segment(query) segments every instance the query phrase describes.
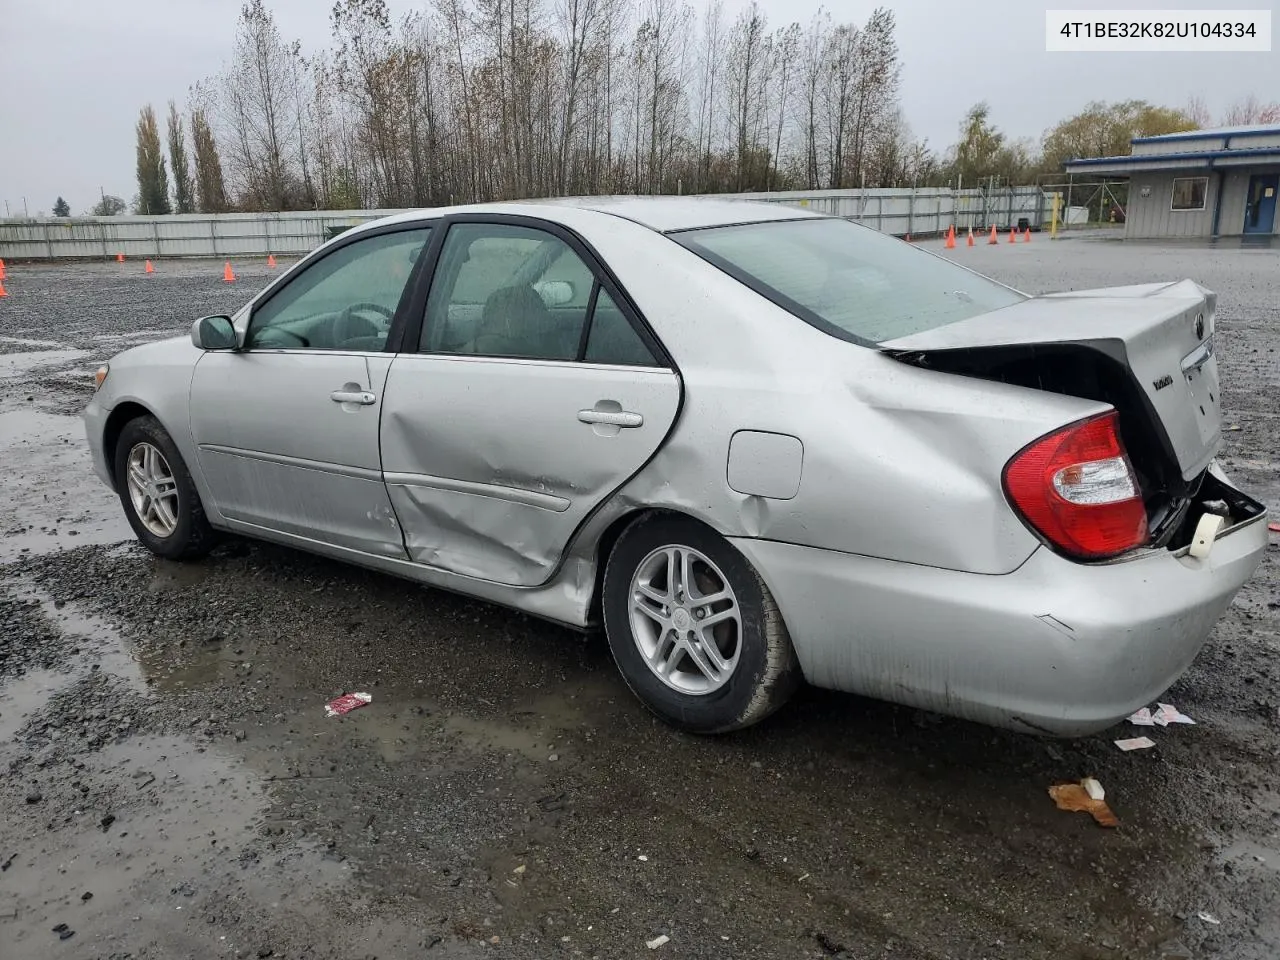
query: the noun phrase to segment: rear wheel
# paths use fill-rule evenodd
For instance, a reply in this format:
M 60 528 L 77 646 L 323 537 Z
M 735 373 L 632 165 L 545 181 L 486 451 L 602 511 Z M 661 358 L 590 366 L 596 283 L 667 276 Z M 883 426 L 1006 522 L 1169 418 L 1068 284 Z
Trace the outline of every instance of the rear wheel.
M 783 705 L 800 683 L 800 671 L 784 622 L 769 591 L 750 564 L 727 541 L 700 523 L 681 517 L 657 516 L 640 520 L 625 531 L 611 552 L 605 571 L 603 607 L 606 632 L 614 658 L 631 690 L 656 714 L 671 724 L 694 733 L 713 734 L 744 728 L 763 719 Z
M 170 559 L 191 559 L 205 556 L 216 545 L 216 534 L 207 521 L 193 480 L 171 437 L 155 417 L 143 416 L 128 422 L 122 429 L 115 452 L 115 470 L 116 486 L 127 517 L 140 541 L 154 554 Z

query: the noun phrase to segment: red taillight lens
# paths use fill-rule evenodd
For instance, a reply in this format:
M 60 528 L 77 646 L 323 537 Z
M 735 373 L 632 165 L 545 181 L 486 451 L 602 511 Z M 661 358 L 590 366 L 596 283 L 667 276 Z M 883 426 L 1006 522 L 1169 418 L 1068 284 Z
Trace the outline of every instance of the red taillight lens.
M 1084 559 L 1100 559 L 1115 556 L 1145 543 L 1149 539 L 1146 512 L 1133 470 L 1118 433 L 1118 415 L 1113 412 L 1069 426 L 1037 441 L 1016 455 L 1004 469 L 1005 493 L 1024 518 L 1040 534 L 1065 553 Z

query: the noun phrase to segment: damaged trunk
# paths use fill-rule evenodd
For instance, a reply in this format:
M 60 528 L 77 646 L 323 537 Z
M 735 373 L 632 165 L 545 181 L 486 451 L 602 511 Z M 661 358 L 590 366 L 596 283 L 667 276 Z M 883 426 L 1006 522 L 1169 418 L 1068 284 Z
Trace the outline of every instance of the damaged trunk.
M 1122 436 L 1136 472 L 1147 510 L 1153 545 L 1177 548 L 1188 542 L 1205 505 L 1199 501 L 1221 501 L 1218 485 L 1206 471 L 1221 446 L 1221 400 L 1214 346 L 1215 294 L 1188 280 L 1175 283 L 1111 288 L 1035 297 L 1004 309 L 881 344 L 887 354 L 915 366 L 1109 403 L 1119 412 Z M 1244 504 L 1233 504 L 1226 516 L 1240 520 L 1254 514 Z

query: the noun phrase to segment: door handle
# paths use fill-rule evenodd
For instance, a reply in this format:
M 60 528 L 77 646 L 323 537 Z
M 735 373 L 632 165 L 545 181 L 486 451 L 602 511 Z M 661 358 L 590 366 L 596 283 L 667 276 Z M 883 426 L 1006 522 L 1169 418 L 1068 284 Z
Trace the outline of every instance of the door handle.
M 373 405 L 376 401 L 376 397 L 372 392 L 364 391 L 335 390 L 331 394 L 331 400 L 337 403 L 352 403 L 362 405 Z
M 611 425 L 623 428 L 635 428 L 643 425 L 643 418 L 641 414 L 625 411 L 615 411 L 595 409 L 583 409 L 578 412 L 578 418 L 582 423 Z

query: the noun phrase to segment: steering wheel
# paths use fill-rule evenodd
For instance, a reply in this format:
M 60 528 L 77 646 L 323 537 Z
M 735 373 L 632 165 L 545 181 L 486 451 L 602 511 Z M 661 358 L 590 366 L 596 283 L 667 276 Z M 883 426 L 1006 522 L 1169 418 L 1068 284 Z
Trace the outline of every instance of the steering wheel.
M 380 304 L 369 302 L 357 302 L 346 307 L 333 321 L 333 337 L 336 345 L 364 336 L 373 336 L 388 333 L 394 316 L 394 311 Z M 368 318 L 369 312 L 378 315 L 376 319 Z

